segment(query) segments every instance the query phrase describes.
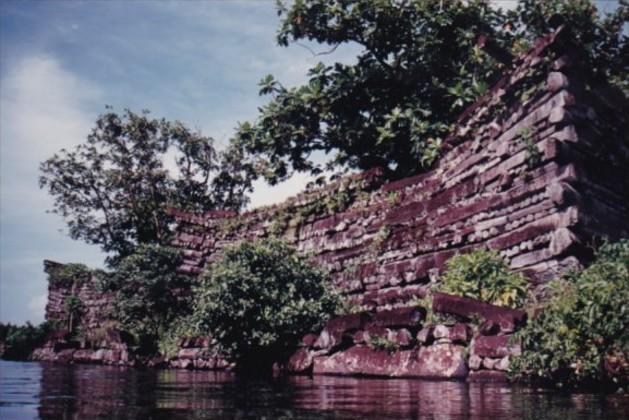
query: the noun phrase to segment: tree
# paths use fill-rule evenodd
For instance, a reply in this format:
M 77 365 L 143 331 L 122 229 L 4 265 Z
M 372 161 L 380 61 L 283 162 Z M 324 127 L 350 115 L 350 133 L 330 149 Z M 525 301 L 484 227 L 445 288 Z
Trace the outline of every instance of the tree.
M 221 259 L 209 267 L 202 277 L 201 284 L 195 291 L 194 311 L 191 319 L 199 332 L 212 335 L 224 352 L 242 368 L 251 368 L 263 370 L 295 348 L 302 336 L 316 330 L 339 308 L 339 296 L 331 286 L 325 273 L 311 265 L 306 258 L 299 256 L 295 250 L 277 239 L 268 239 L 238 244 L 226 250 Z
M 54 212 L 64 217 L 71 237 L 101 246 L 104 251 L 111 253 L 109 261 L 113 263 L 131 254 L 138 244 L 168 244 L 171 239 L 170 225 L 173 220 L 169 208 L 203 211 L 215 208 L 239 208 L 245 203 L 244 189 L 233 186 L 216 188 L 217 181 L 214 177 L 218 171 L 218 157 L 213 147 L 212 139 L 191 131 L 181 123 L 149 118 L 148 111 L 137 114 L 127 109 L 121 116 L 108 107 L 106 112 L 100 116 L 87 140 L 71 151 L 63 150 L 41 164 L 40 187 L 45 188 L 54 198 Z M 164 164 L 169 158 L 174 160 L 176 170 L 169 170 Z
M 181 252 L 173 248 L 151 244 L 142 244 L 130 255 L 121 260 L 114 271 L 104 278 L 103 289 L 116 291 L 115 310 L 113 314 L 125 330 L 131 333 L 136 339 L 141 353 L 152 354 L 156 352 L 158 343 L 177 319 L 190 313 L 191 296 L 190 291 L 194 278 L 176 272 L 182 261 Z
M 585 43 L 585 52 L 607 78 L 620 78 L 626 84 L 627 44 L 622 25 L 628 19 L 625 3 L 611 16 L 600 18 L 589 1 L 581 0 L 540 2 L 532 0 L 522 1 L 517 11 L 508 13 L 495 9 L 488 1 L 396 0 L 359 1 L 341 0 L 300 0 L 288 3 L 279 2 L 278 14 L 283 17 L 278 34 L 278 44 L 285 46 L 304 40 L 314 41 L 335 48 L 348 42 L 363 47 L 353 64 L 317 65 L 310 69 L 308 83 L 288 89 L 269 75 L 260 82 L 260 94 L 272 97 L 255 121 L 241 123 L 232 141 L 236 152 L 244 150 L 257 174 L 274 183 L 284 180 L 296 170 L 319 174 L 324 170 L 367 169 L 377 166 L 385 168 L 391 178 L 407 176 L 429 168 L 438 156 L 441 142 L 464 107 L 475 100 L 504 68 L 509 59 L 498 61 L 485 54 L 477 44 L 478 35 L 484 34 L 506 51 L 513 51 L 550 29 L 551 16 L 561 12 L 579 41 Z M 324 167 L 311 159 L 313 152 L 328 152 L 333 156 Z

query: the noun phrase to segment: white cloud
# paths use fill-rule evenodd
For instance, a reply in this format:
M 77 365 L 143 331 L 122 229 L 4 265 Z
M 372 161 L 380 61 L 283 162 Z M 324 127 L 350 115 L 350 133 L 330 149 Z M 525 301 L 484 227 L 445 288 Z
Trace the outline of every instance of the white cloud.
M 19 157 L 30 158 L 44 158 L 63 147 L 68 147 L 83 141 L 95 117 L 85 112 L 86 102 L 93 103 L 102 97 L 100 89 L 63 68 L 55 58 L 47 55 L 32 55 L 23 58 L 15 63 L 1 82 L 2 89 L 1 93 L 2 125 L 1 138 L 6 153 L 20 153 Z
M 307 184 L 315 179 L 317 177 L 302 173 L 296 173 L 286 181 L 274 186 L 269 186 L 264 180 L 259 180 L 254 183 L 254 191 L 251 195 L 251 199 L 249 207 L 251 209 L 263 206 L 280 203 L 284 201 L 288 198 L 297 194 L 305 190 Z
M 31 299 L 28 304 L 28 308 L 30 311 L 30 316 L 31 322 L 36 323 L 43 321 L 44 317 L 45 309 L 47 302 L 47 292 L 36 296 Z
M 75 242 L 59 231 L 64 225 L 58 216 L 44 213 L 51 207 L 52 199 L 37 187 L 38 167 L 40 162 L 62 148 L 70 148 L 84 140 L 96 117 L 89 110 L 100 108 L 102 95 L 100 88 L 64 68 L 56 58 L 50 55 L 32 54 L 13 58 L 7 68 L 3 68 L 0 83 L 0 287 L 0 319 L 21 322 L 27 319 L 36 322 L 43 320 L 47 284 L 42 269 L 42 259 L 49 258 L 64 262 L 79 261 L 98 266 L 102 264 L 102 255 L 97 248 Z

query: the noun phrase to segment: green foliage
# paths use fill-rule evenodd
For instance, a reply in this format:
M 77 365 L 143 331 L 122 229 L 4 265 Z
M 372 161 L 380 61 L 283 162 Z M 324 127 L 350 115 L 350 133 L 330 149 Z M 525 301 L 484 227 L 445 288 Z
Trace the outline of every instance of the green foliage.
M 71 151 L 63 150 L 40 164 L 40 186 L 48 191 L 55 199 L 54 212 L 64 217 L 71 237 L 102 246 L 103 250 L 112 254 L 110 260 L 114 262 L 132 253 L 138 244 L 150 243 L 166 245 L 171 239 L 169 225 L 174 220 L 168 211 L 171 207 L 202 211 L 218 207 L 239 208 L 243 203 L 242 193 L 216 184 L 212 184 L 212 175 L 218 172 L 218 160 L 212 144 L 212 139 L 190 131 L 180 123 L 148 118 L 148 111 L 137 114 L 127 110 L 121 116 L 108 109 L 106 113 L 100 116 L 87 140 Z M 164 167 L 167 156 L 175 155 L 178 175 L 172 174 Z
M 382 350 L 392 352 L 399 350 L 399 345 L 394 341 L 390 340 L 386 337 L 382 336 L 375 336 L 369 338 L 368 345 L 371 349 L 378 350 Z
M 528 169 L 532 169 L 538 165 L 542 161 L 543 155 L 539 149 L 533 137 L 532 130 L 529 128 L 525 128 L 520 131 L 520 141 L 523 142 L 526 152 L 526 164 Z
M 550 32 L 559 23 L 566 24 L 571 33 L 574 40 L 580 48 L 579 52 L 585 62 L 583 67 L 589 69 L 592 76 L 601 80 L 608 80 L 614 83 L 627 93 L 629 88 L 629 81 L 626 76 L 629 69 L 629 45 L 627 36 L 626 25 L 629 19 L 629 7 L 626 1 L 621 1 L 617 8 L 612 13 L 602 14 L 598 13 L 595 2 L 588 0 L 520 0 L 517 7 L 506 15 L 507 22 L 515 33 L 515 38 L 518 43 L 529 45 L 537 38 Z
M 83 303 L 79 297 L 75 295 L 70 295 L 65 299 L 64 304 L 64 309 L 67 315 L 68 323 L 68 329 L 71 333 L 74 332 L 77 321 L 80 317 L 82 313 L 85 308 Z
M 233 142 L 260 161 L 260 174 L 272 183 L 285 179 L 293 171 L 308 171 L 318 175 L 323 169 L 308 157 L 315 151 L 335 152 L 328 169 L 354 168 L 367 169 L 379 166 L 388 169 L 392 176 L 405 176 L 430 166 L 438 156 L 441 140 L 461 110 L 486 88 L 486 82 L 498 68 L 489 57 L 474 49 L 476 34 L 494 32 L 499 12 L 477 0 L 469 6 L 462 1 L 437 2 L 433 1 L 338 1 L 314 0 L 295 2 L 288 7 L 280 4 L 279 12 L 284 18 L 277 38 L 281 46 L 307 39 L 335 47 L 341 44 L 356 44 L 362 47 L 355 64 L 326 66 L 320 62 L 310 70 L 308 83 L 288 89 L 269 75 L 260 82 L 260 94 L 272 97 L 255 122 L 241 124 Z
M 523 354 L 512 362 L 511 369 L 514 377 L 546 381 L 561 386 L 595 385 L 602 383 L 610 383 L 616 386 L 628 386 L 629 372 L 629 239 L 613 244 L 606 244 L 598 250 L 596 261 L 583 271 L 571 273 L 564 278 L 550 282 L 550 298 L 539 308 L 539 315 L 528 322 L 525 328 L 517 334 L 522 341 Z
M 140 245 L 135 253 L 123 259 L 109 276 L 107 288 L 117 291 L 114 315 L 123 328 L 135 336 L 142 352 L 150 353 L 157 351 L 157 343 L 175 321 L 189 314 L 191 302 L 190 291 L 194 278 L 176 272 L 182 261 L 179 250 L 156 245 Z
M 495 250 L 476 250 L 466 254 L 456 255 L 447 261 L 446 270 L 441 278 L 442 284 L 442 291 L 453 294 L 477 299 L 501 306 L 520 307 L 524 304 L 527 298 L 528 281 L 523 275 L 511 272 L 506 262 Z
M 76 285 L 77 286 L 89 282 L 93 276 L 93 271 L 83 264 L 69 263 L 54 268 L 48 272 L 48 280 L 51 286 L 59 288 L 71 288 Z
M 0 357 L 4 359 L 13 360 L 27 360 L 34 349 L 43 345 L 47 336 L 52 329 L 50 325 L 45 322 L 37 326 L 33 326 L 29 321 L 25 325 L 21 326 L 0 323 Z
M 339 297 L 329 284 L 326 274 L 312 265 L 287 245 L 276 239 L 268 239 L 242 243 L 226 249 L 222 259 L 210 266 L 203 276 L 201 285 L 196 289 L 193 319 L 197 330 L 213 336 L 229 357 L 245 364 L 249 361 L 262 364 L 270 357 L 278 357 L 294 348 L 303 335 L 317 329 L 334 313 L 339 305 Z
M 278 13 L 283 18 L 278 35 L 278 44 L 285 46 L 307 40 L 330 46 L 332 51 L 341 45 L 359 46 L 360 51 L 352 64 L 317 64 L 309 70 L 307 83 L 296 87 L 285 87 L 270 74 L 260 81 L 260 94 L 271 97 L 255 121 L 241 124 L 230 144 L 239 160 L 247 163 L 241 177 L 262 176 L 272 183 L 286 179 L 294 170 L 319 174 L 324 170 L 368 169 L 378 166 L 385 168 L 391 178 L 407 176 L 429 168 L 438 157 L 442 141 L 464 108 L 485 92 L 504 67 L 477 46 L 477 36 L 483 34 L 507 51 L 518 52 L 530 46 L 535 39 L 550 32 L 558 21 L 552 16 L 560 12 L 578 43 L 587 65 L 595 76 L 616 81 L 626 88 L 629 52 L 623 27 L 629 12 L 626 4 L 621 4 L 616 11 L 603 17 L 598 14 L 592 2 L 585 0 L 521 0 L 516 11 L 504 12 L 487 1 L 391 0 L 367 1 L 333 0 L 305 0 L 290 2 L 278 1 Z M 522 92 L 516 100 L 526 100 L 535 93 L 539 80 L 523 81 Z M 314 152 L 327 152 L 331 158 L 324 167 L 311 158 Z

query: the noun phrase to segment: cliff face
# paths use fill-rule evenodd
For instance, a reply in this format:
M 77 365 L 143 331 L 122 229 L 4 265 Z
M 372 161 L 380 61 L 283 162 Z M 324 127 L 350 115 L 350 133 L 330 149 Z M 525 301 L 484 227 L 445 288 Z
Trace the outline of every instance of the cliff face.
M 369 308 L 401 305 L 413 296 L 422 295 L 426 284 L 451 256 L 481 247 L 497 249 L 509 261 L 512 268 L 525 273 L 537 285 L 572 267 L 585 263 L 591 254 L 587 247 L 597 236 L 616 238 L 629 235 L 629 193 L 626 100 L 611 89 L 591 87 L 585 69 L 579 67 L 578 49 L 568 43 L 569 36 L 560 29 L 537 42 L 531 51 L 517 60 L 514 66 L 490 91 L 462 114 L 454 130 L 444 143 L 445 152 L 434 169 L 427 173 L 390 183 L 384 182 L 379 171 L 375 170 L 344 179 L 322 190 L 304 193 L 282 204 L 237 215 L 224 212 L 212 212 L 201 215 L 178 213 L 179 231 L 175 244 L 185 250 L 186 261 L 181 271 L 198 274 L 207 262 L 216 259 L 224 247 L 237 241 L 274 235 L 282 237 L 329 269 L 335 281 L 356 302 Z

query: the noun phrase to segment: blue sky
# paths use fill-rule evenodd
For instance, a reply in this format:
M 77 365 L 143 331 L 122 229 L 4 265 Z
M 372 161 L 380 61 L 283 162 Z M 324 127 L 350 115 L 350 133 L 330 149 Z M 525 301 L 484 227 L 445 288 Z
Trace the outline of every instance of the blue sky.
M 149 109 L 154 116 L 177 119 L 215 138 L 219 147 L 225 144 L 237 122 L 254 118 L 257 108 L 266 100 L 257 96 L 257 82 L 269 72 L 289 86 L 304 82 L 307 69 L 320 61 L 351 61 L 352 48 L 339 49 L 332 55 L 314 58 L 307 49 L 297 46 L 282 48 L 274 44 L 278 21 L 273 1 L 196 1 L 176 2 L 154 1 L 67 1 L 0 1 L 0 321 L 21 323 L 29 320 L 35 323 L 43 320 L 47 283 L 41 267 L 44 259 L 101 266 L 103 257 L 98 248 L 68 239 L 63 231 L 64 225 L 59 216 L 45 213 L 53 201 L 37 186 L 38 164 L 59 149 L 71 147 L 83 141 L 97 117 L 107 103 L 119 111 L 127 107 L 133 110 Z M 299 191 L 309 179 L 299 176 L 273 189 L 259 183 L 252 198 L 253 206 L 277 202 Z M 320 52 L 326 48 L 311 46 Z

